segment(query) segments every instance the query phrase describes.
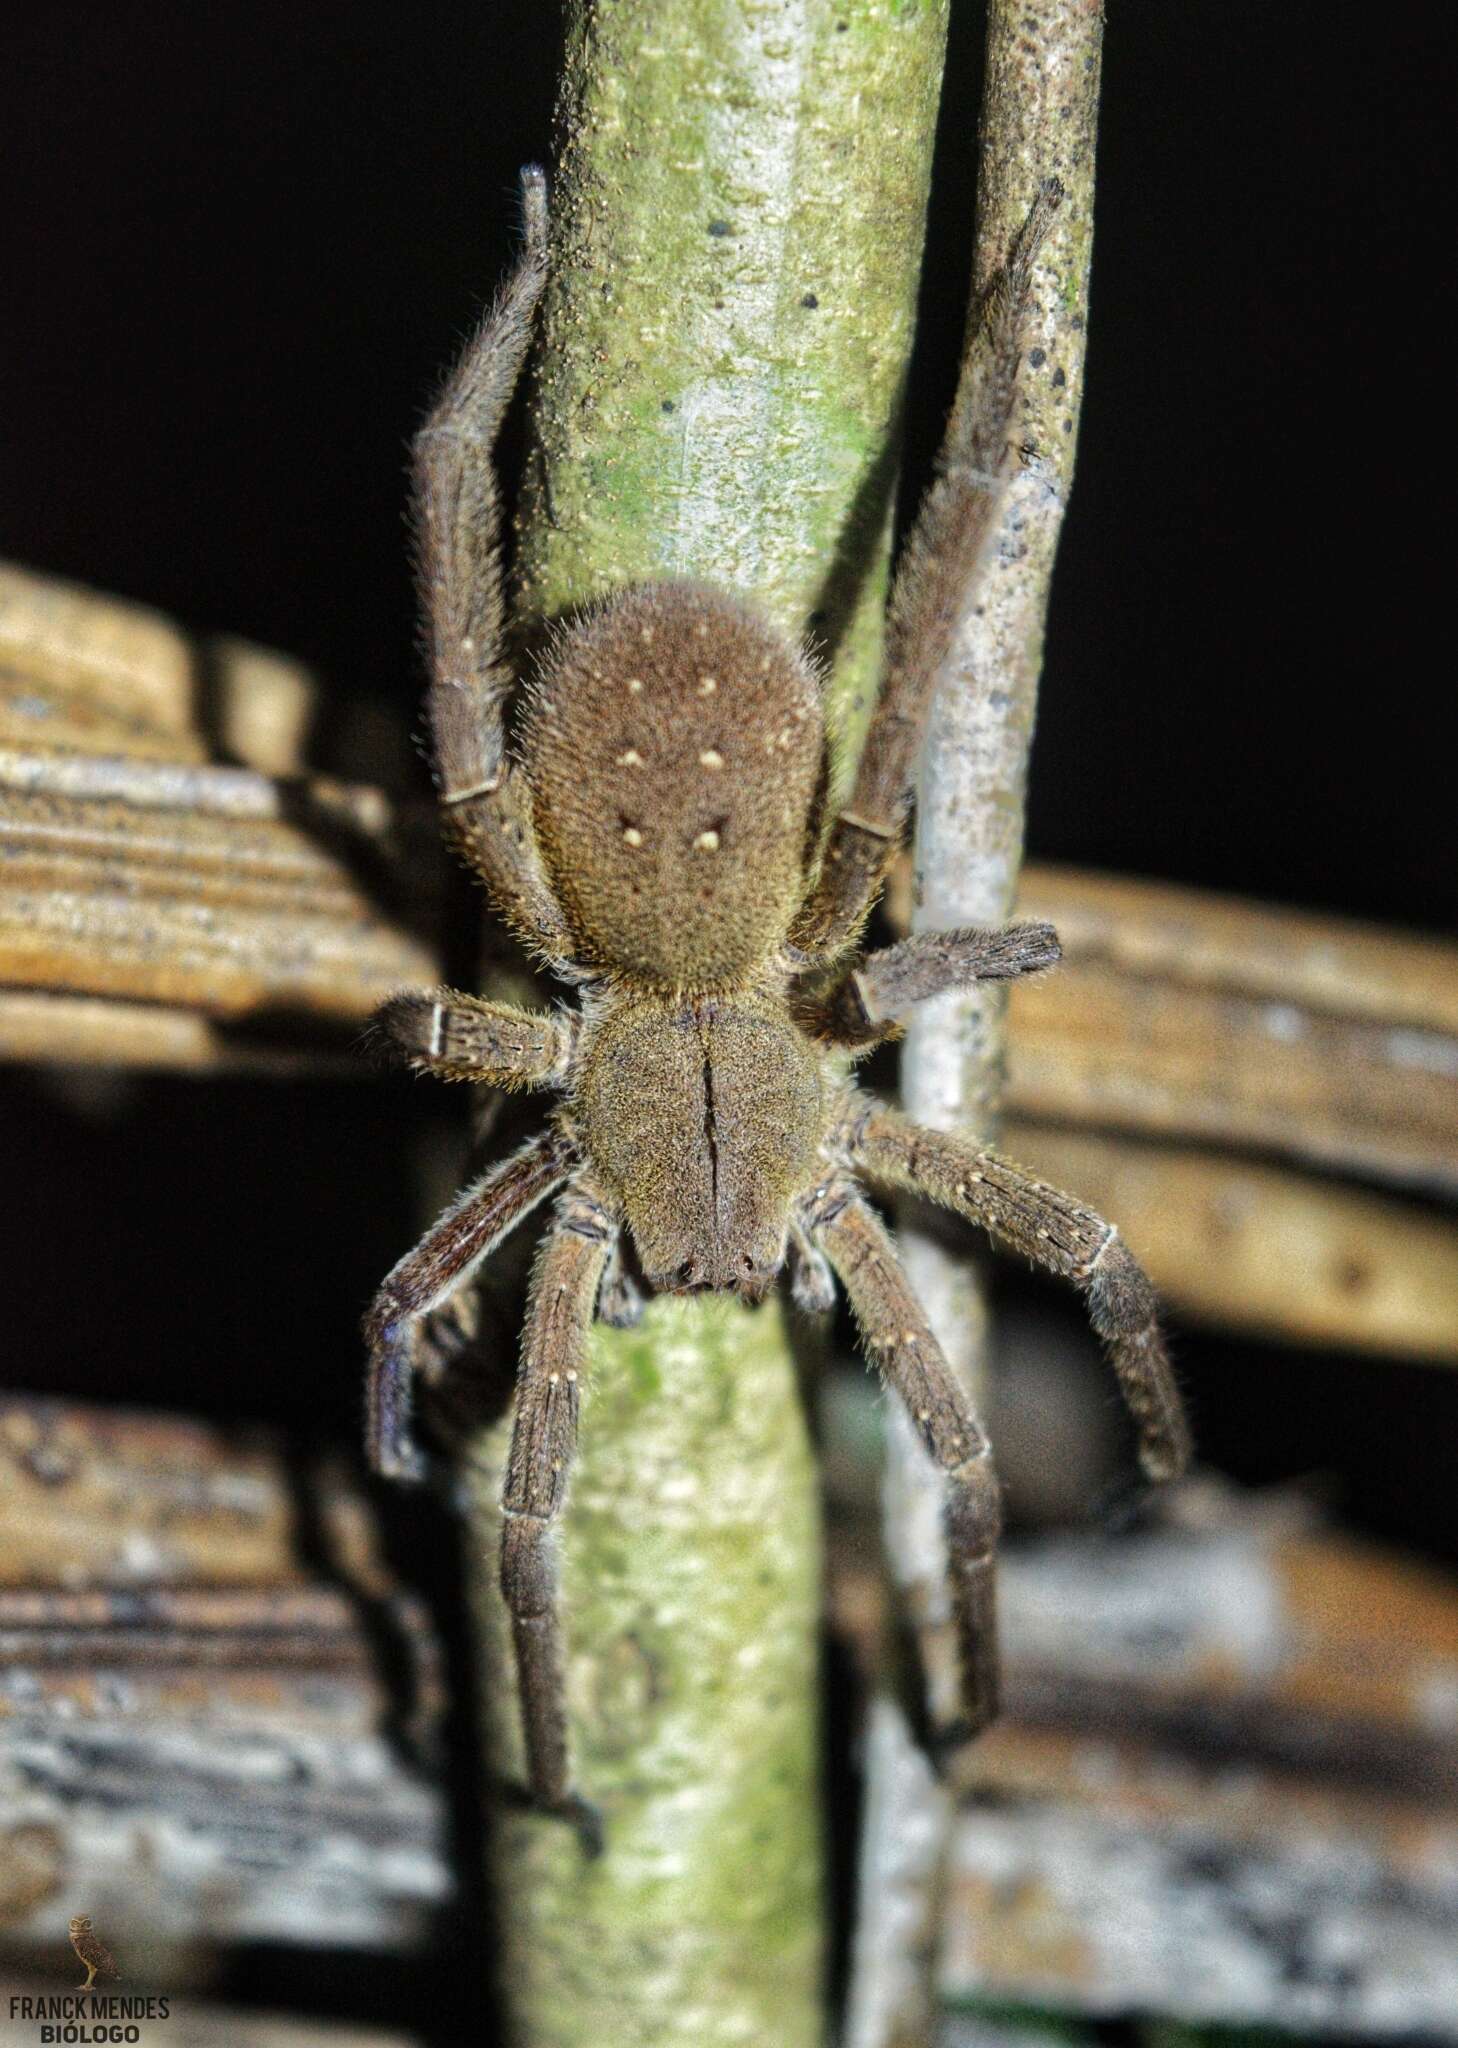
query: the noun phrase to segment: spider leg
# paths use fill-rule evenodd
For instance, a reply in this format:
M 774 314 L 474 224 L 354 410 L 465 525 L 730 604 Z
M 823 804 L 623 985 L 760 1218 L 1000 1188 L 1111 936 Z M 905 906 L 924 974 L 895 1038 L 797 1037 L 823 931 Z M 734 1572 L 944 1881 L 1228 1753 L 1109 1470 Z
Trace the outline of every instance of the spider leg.
M 601 1847 L 601 1824 L 594 1810 L 571 1788 L 563 1637 L 558 1611 L 557 1567 L 551 1539 L 553 1523 L 563 1507 L 576 1441 L 581 1379 L 598 1292 L 616 1230 L 601 1204 L 579 1182 L 566 1192 L 540 1255 L 530 1290 L 513 1431 L 503 1495 L 501 1587 L 511 1617 L 530 1790 L 536 1803 L 575 1822 L 590 1853 Z
M 610 1244 L 599 1293 L 597 1311 L 598 1319 L 611 1328 L 633 1328 L 641 1322 L 646 1305 L 644 1293 L 629 1265 L 625 1253 L 623 1233 L 616 1231 Z
M 445 1079 L 489 1084 L 501 1089 L 541 1088 L 564 1082 L 575 1037 L 571 1020 L 557 1013 L 528 1011 L 444 988 L 400 994 L 378 1009 L 371 1023 L 377 1036 L 416 1071 Z
M 796 1015 L 809 1032 L 827 1043 L 850 1048 L 867 1048 L 892 1034 L 900 1017 L 915 1004 L 946 990 L 982 981 L 1010 979 L 1050 967 L 1061 958 L 1061 949 L 1052 925 L 1030 922 L 991 930 L 959 929 L 921 934 L 861 957 L 827 987 L 796 1004 Z
M 834 956 L 854 938 L 873 904 L 902 837 L 934 692 L 975 594 L 987 544 L 994 534 L 1010 469 L 1009 450 L 1025 315 L 1033 267 L 1063 193 L 1056 179 L 1043 182 L 1002 266 L 973 310 L 954 404 L 937 464 L 938 472 L 902 554 L 890 606 L 884 683 L 867 737 L 850 799 L 831 832 L 818 880 L 790 932 L 791 943 L 808 957 Z
M 1000 1491 L 987 1438 L 916 1300 L 887 1231 L 866 1202 L 846 1181 L 834 1181 L 811 1197 L 806 1221 L 845 1287 L 867 1347 L 883 1379 L 904 1403 L 931 1458 L 945 1476 L 944 1516 L 958 1639 L 965 1729 L 956 1732 L 971 1738 L 995 1718 L 998 1708 L 998 1664 L 996 1626 L 996 1550 L 1001 1527 Z
M 1064 1192 L 1041 1182 L 1010 1161 L 955 1134 L 930 1130 L 853 1092 L 850 1110 L 838 1134 L 849 1164 L 867 1177 L 920 1194 L 985 1227 L 994 1239 L 1073 1283 L 1084 1296 L 1091 1323 L 1104 1344 L 1139 1435 L 1141 1467 L 1150 1481 L 1163 1482 L 1179 1476 L 1188 1463 L 1191 1448 L 1185 1414 L 1158 1324 L 1156 1297 L 1147 1277 L 1112 1226 Z
M 836 1298 L 833 1273 L 825 1254 L 814 1244 L 807 1228 L 797 1216 L 792 1215 L 788 1241 L 788 1259 L 792 1300 L 801 1311 L 808 1314 L 827 1314 L 834 1309 Z
M 496 905 L 529 946 L 556 957 L 570 957 L 571 937 L 536 856 L 528 796 L 506 756 L 504 708 L 514 678 L 503 647 L 506 623 L 500 543 L 500 503 L 491 452 L 530 346 L 535 311 L 547 279 L 547 196 L 544 172 L 532 165 L 520 174 L 526 242 L 512 275 L 451 375 L 413 446 L 414 507 L 419 579 L 430 668 L 428 709 L 441 802 L 459 849 L 487 883 Z
M 367 1447 L 372 1468 L 383 1476 L 405 1480 L 419 1480 L 424 1468 L 410 1428 L 418 1330 L 422 1320 L 463 1284 L 496 1244 L 567 1176 L 576 1154 L 564 1131 L 553 1125 L 470 1186 L 387 1276 L 366 1317 L 363 1331 L 369 1348 Z

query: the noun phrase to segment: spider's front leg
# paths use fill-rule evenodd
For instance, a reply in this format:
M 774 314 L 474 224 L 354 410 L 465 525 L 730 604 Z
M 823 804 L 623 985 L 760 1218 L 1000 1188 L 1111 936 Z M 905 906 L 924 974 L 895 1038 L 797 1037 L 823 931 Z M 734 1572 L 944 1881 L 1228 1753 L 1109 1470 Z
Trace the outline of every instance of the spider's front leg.
M 996 1241 L 1071 1282 L 1083 1294 L 1091 1323 L 1104 1344 L 1138 1432 L 1141 1467 L 1151 1481 L 1164 1482 L 1180 1476 L 1188 1464 L 1191 1449 L 1187 1422 L 1159 1326 L 1156 1300 L 1149 1280 L 1112 1225 L 1062 1191 L 1041 1182 L 1009 1160 L 958 1135 L 925 1128 L 853 1091 L 836 1139 L 850 1168 L 872 1179 L 926 1197 L 985 1227 Z
M 996 1550 L 1001 1527 L 1000 1492 L 988 1441 L 913 1292 L 886 1229 L 849 1182 L 838 1177 L 816 1190 L 803 1207 L 804 1222 L 842 1280 L 868 1349 L 887 1386 L 901 1398 L 927 1450 L 945 1479 L 944 1517 L 958 1640 L 964 1724 L 954 1734 L 970 1740 L 995 1717 L 998 1709 L 998 1656 L 996 1630 Z
M 470 1186 L 387 1276 L 364 1322 L 368 1350 L 367 1447 L 371 1465 L 381 1476 L 410 1481 L 423 1476 L 423 1463 L 411 1432 L 416 1340 L 422 1320 L 461 1287 L 504 1236 L 565 1179 L 577 1157 L 570 1138 L 554 1124 Z
M 428 711 L 439 791 L 449 831 L 514 930 L 533 950 L 560 960 L 571 958 L 573 940 L 537 856 L 529 798 L 519 771 L 508 760 L 504 709 L 515 679 L 506 652 L 506 617 L 500 543 L 500 498 L 491 455 L 530 346 L 535 312 L 546 282 L 548 214 L 545 173 L 532 165 L 520 174 L 526 243 L 509 281 L 450 377 L 413 447 L 414 503 L 419 580 L 430 664 Z
M 576 1442 L 579 1400 L 588 1337 L 605 1268 L 617 1236 L 617 1226 L 591 1191 L 579 1181 L 563 1197 L 533 1274 L 524 1334 L 515 1418 L 503 1495 L 501 1587 L 511 1617 L 530 1790 L 535 1803 L 574 1822 L 590 1854 L 602 1847 L 601 1821 L 595 1809 L 571 1788 L 563 1645 L 552 1527 L 563 1506 Z
M 819 876 L 790 933 L 791 943 L 808 960 L 832 959 L 848 946 L 865 922 L 903 835 L 935 690 L 953 650 L 960 624 L 974 603 L 985 551 L 995 533 L 1011 467 L 1009 458 L 1020 360 L 1034 265 L 1063 194 L 1056 179 L 1042 183 L 1005 260 L 972 312 L 956 397 L 938 461 L 939 476 L 927 494 L 898 565 L 889 614 L 885 678 L 859 762 L 850 800 L 831 830 Z

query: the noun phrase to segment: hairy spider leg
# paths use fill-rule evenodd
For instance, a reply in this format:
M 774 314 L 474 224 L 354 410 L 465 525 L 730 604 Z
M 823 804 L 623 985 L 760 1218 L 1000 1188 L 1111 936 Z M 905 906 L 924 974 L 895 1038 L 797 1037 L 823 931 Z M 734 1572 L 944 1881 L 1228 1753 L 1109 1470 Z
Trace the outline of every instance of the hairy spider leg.
M 1074 1284 L 1085 1299 L 1090 1321 L 1103 1343 L 1138 1432 L 1140 1463 L 1148 1480 L 1162 1483 L 1178 1477 L 1188 1465 L 1191 1447 L 1184 1410 L 1159 1327 L 1156 1300 L 1149 1280 L 1112 1225 L 1062 1191 L 1036 1179 L 1019 1166 L 959 1135 L 928 1129 L 854 1092 L 840 1138 L 848 1165 L 868 1178 L 924 1196 L 986 1228 L 995 1240 Z
M 564 1194 L 538 1257 L 530 1288 L 513 1429 L 504 1488 L 500 1584 L 510 1616 L 517 1664 L 522 1725 L 531 1794 L 536 1803 L 573 1821 L 590 1852 L 601 1848 L 601 1823 L 594 1809 L 571 1788 L 563 1640 L 552 1527 L 564 1504 L 576 1442 L 580 1393 L 588 1339 L 603 1274 L 617 1230 L 605 1208 L 579 1181 Z
M 889 613 L 884 681 L 863 749 L 851 797 L 832 829 L 817 882 L 790 931 L 791 944 L 808 957 L 831 957 L 854 941 L 874 903 L 904 832 L 932 700 L 975 588 L 1011 471 L 1009 449 L 1024 322 L 1034 264 L 1063 194 L 1057 179 L 1045 180 L 1001 267 L 973 311 L 955 400 L 931 485 L 898 564 Z
M 836 1179 L 815 1193 L 806 1209 L 808 1223 L 844 1285 L 867 1349 L 887 1386 L 900 1398 L 945 1483 L 943 1511 L 958 1642 L 964 1724 L 955 1734 L 970 1740 L 995 1718 L 998 1707 L 998 1659 L 996 1625 L 996 1550 L 1001 1528 L 1001 1498 L 989 1443 L 912 1290 L 886 1229 L 848 1180 Z
M 575 1033 L 573 1020 L 557 1012 L 533 1012 L 444 988 L 401 993 L 384 1004 L 372 1019 L 374 1031 L 417 1072 L 448 1081 L 464 1081 L 509 1090 L 546 1088 L 563 1084 L 571 1057 Z
M 964 928 L 918 934 L 889 947 L 849 959 L 828 986 L 812 987 L 795 998 L 795 1017 L 810 1034 L 828 1044 L 864 1050 L 895 1033 L 900 1019 L 916 1004 L 946 990 L 988 980 L 1007 980 L 1054 966 L 1062 954 L 1054 927 L 1045 923 L 1027 923 L 987 930 Z
M 423 1461 L 411 1433 L 416 1336 L 421 1321 L 464 1283 L 504 1236 L 564 1180 L 576 1159 L 571 1141 L 553 1124 L 466 1189 L 415 1247 L 387 1276 L 365 1319 L 364 1332 L 369 1351 L 366 1444 L 372 1468 L 382 1476 L 409 1481 L 423 1477 Z
M 448 830 L 465 858 L 485 882 L 498 909 L 528 946 L 545 955 L 570 958 L 571 936 L 536 854 L 529 797 L 521 776 L 507 758 L 504 707 L 515 678 L 506 654 L 499 490 L 490 455 L 525 361 L 547 272 L 548 211 L 545 173 L 536 165 L 520 173 L 526 241 L 513 273 L 454 370 L 412 447 L 417 564 L 430 672 L 427 702 L 437 777 Z

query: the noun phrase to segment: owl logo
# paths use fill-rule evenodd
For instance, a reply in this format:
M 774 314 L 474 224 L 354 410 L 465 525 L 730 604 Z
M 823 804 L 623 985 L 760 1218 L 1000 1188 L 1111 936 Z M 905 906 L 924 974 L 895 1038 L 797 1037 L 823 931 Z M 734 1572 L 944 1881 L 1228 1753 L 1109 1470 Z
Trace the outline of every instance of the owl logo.
M 119 1972 L 111 1952 L 95 1933 L 89 1916 L 79 1915 L 71 1918 L 69 1925 L 70 1941 L 76 1955 L 86 1969 L 87 1975 L 83 1984 L 76 1988 L 83 1993 L 91 1989 L 97 1976 L 114 1979 L 119 1978 Z

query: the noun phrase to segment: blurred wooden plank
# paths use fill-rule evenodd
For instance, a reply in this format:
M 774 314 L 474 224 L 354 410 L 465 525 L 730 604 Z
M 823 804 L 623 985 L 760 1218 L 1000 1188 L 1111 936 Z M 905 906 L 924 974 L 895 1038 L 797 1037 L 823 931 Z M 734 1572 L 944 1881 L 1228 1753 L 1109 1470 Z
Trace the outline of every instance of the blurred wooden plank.
M 939 1976 L 947 2004 L 989 2003 L 1087 2015 L 1154 2013 L 1194 2021 L 1293 2028 L 1333 2038 L 1458 2040 L 1458 1584 L 1444 1574 L 1321 1530 L 1305 1503 L 1193 1480 L 1159 1498 L 1156 1525 L 1121 1535 L 1088 1526 L 1005 1545 L 999 1574 L 1004 1717 L 953 1765 L 959 1812 Z M 830 1500 L 828 1574 L 832 1625 L 869 1686 L 902 1668 L 891 1592 L 875 1547 L 878 1399 L 859 1376 L 843 1376 L 823 1412 Z
M 176 1949 L 257 1939 L 392 1951 L 417 1946 L 450 1886 L 441 1792 L 391 1732 L 404 1714 L 419 1722 L 439 1711 L 439 1656 L 421 1608 L 395 1590 L 377 1557 L 367 1509 L 338 1472 L 294 1473 L 276 1445 L 185 1422 L 11 1397 L 0 1415 L 0 1918 L 7 1955 L 36 1957 L 64 1938 L 70 1913 L 90 1912 L 118 1944 Z M 409 1683 L 404 1697 L 381 1669 L 382 1640 Z M 334 1572 L 313 1561 L 322 1544 Z
M 224 1431 L 182 1418 L 103 1409 L 16 1395 L 0 1396 L 0 1589 L 280 1585 L 299 1582 L 297 1510 L 283 1459 L 261 1436 Z
M 1008 1717 L 978 1745 L 969 1771 L 976 1785 L 960 1821 L 941 1974 L 948 1997 L 991 1996 L 1091 2013 L 1143 2011 L 1360 2036 L 1458 2039 L 1458 1591 L 1443 1577 L 1325 1536 L 1294 1532 L 1231 1501 L 1194 1525 L 1116 1541 L 1066 1537 L 1013 1552 L 1003 1575 Z
M 1235 991 L 1214 991 L 1131 977 L 1101 963 L 1070 960 L 1056 974 L 1014 985 L 1010 1000 L 1008 1104 L 1012 1113 L 1057 1122 L 1267 1151 L 1447 1193 L 1458 1192 L 1458 1039 L 1433 1030 L 1338 1017 Z
M 161 613 L 6 563 L 0 563 L 0 741 L 25 746 L 80 746 L 95 750 L 137 751 L 163 759 L 201 760 L 206 756 L 197 728 L 198 660 L 185 634 Z
M 0 561 L 0 745 L 203 763 L 209 734 L 237 762 L 275 776 L 301 773 L 318 690 L 305 664 L 235 637 L 223 635 L 200 646 L 170 620 L 153 610 Z
M 1101 965 L 1136 980 L 1154 980 L 1191 989 L 1231 991 L 1321 1014 L 1458 1037 L 1458 948 L 1447 942 L 1326 915 L 1143 879 L 1092 873 L 1035 861 L 1023 869 L 1017 913 L 1055 922 L 1070 962 Z
M 388 873 L 405 884 L 396 814 L 380 794 L 319 781 L 301 785 L 276 782 L 253 771 L 77 756 L 8 755 L 0 748 L 0 981 L 13 987 L 185 1005 L 213 1017 L 247 1017 L 280 1012 L 358 1022 L 390 992 L 436 978 L 435 951 L 382 908 L 378 883 Z M 429 912 L 439 895 L 440 867 L 433 854 L 412 887 L 412 900 Z
M 1210 1770 L 1180 1755 L 1107 1736 L 1030 1732 L 1010 1727 L 989 1738 L 985 1804 L 962 1813 L 955 1844 L 939 1982 L 948 2002 L 986 1997 L 1093 2014 L 1161 2013 L 1192 2021 L 1278 2026 L 1327 2038 L 1453 2041 L 1458 2030 L 1458 1823 L 1418 1803 L 1330 1797 L 1251 1765 Z
M 1223 1154 L 1074 1130 L 1012 1117 L 1004 1128 L 1003 1148 L 1052 1182 L 1073 1189 L 1102 1214 L 1118 1218 L 1122 1234 L 1145 1263 L 1162 1297 L 1184 1317 L 1279 1339 L 1458 1365 L 1458 1224 L 1405 1202 Z
M 209 1074 L 361 1078 L 370 1070 L 354 1045 L 301 1044 L 297 1031 L 270 1039 L 265 1018 L 256 1033 L 245 1033 L 195 1011 L 174 1006 L 87 995 L 69 996 L 40 991 L 0 989 L 0 1059 L 48 1065 Z
M 1033 864 L 1024 873 L 1018 912 L 1054 921 L 1066 955 L 1057 974 L 1014 986 L 1011 999 L 1008 1103 L 1015 1113 L 1044 1120 L 1281 1153 L 1325 1166 L 1452 1194 L 1458 1190 L 1458 945 L 1207 892 Z

